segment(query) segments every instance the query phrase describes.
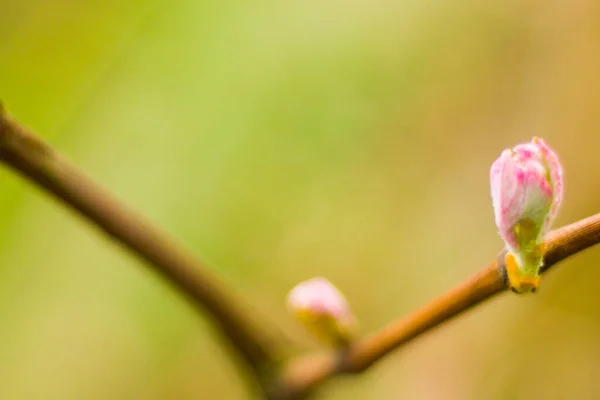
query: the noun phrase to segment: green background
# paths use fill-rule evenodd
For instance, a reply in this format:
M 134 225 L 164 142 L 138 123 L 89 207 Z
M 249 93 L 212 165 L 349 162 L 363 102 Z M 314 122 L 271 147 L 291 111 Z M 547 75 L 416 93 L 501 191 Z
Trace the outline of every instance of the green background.
M 327 276 L 348 296 L 365 334 L 414 309 L 486 265 L 502 246 L 494 225 L 489 190 L 489 167 L 502 149 L 539 135 L 558 151 L 565 168 L 566 196 L 556 225 L 565 224 L 600 211 L 600 160 L 595 149 L 600 145 L 600 3 L 592 0 L 424 1 L 347 0 L 163 1 L 0 0 L 0 96 L 10 111 L 106 187 L 158 223 L 196 252 L 261 315 L 280 325 L 285 334 L 310 350 L 318 347 L 285 311 L 285 295 L 294 284 L 317 275 Z M 245 399 L 249 396 L 229 355 L 206 322 L 146 268 L 73 214 L 4 168 L 0 172 L 0 398 L 21 400 L 138 399 Z M 334 381 L 324 388 L 322 399 L 600 399 L 600 250 L 593 249 L 569 259 L 544 278 L 540 292 L 532 296 L 503 295 L 397 351 L 359 377 Z

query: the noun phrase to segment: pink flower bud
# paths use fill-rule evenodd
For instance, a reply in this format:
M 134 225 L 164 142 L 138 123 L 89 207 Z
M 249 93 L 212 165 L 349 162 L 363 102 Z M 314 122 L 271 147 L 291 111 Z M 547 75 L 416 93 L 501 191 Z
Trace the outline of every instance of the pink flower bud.
M 343 344 L 348 343 L 355 324 L 355 319 L 343 295 L 325 278 L 317 277 L 299 284 L 292 289 L 288 296 L 288 305 L 299 321 L 316 336 L 323 341 L 336 344 Z
M 539 269 L 542 265 L 544 239 L 561 203 L 563 190 L 562 169 L 556 154 L 540 138 L 533 138 L 532 142 L 518 145 L 511 149 L 504 150 L 501 155 L 493 164 L 490 171 L 491 191 L 496 225 L 516 268 L 512 275 L 509 270 L 509 278 L 512 287 L 518 291 L 526 291 L 536 289 L 539 279 Z

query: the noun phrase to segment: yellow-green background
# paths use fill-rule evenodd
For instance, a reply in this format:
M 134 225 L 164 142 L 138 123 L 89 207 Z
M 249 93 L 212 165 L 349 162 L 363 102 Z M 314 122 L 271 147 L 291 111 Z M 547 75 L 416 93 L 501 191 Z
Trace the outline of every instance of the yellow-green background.
M 296 282 L 321 274 L 336 283 L 348 297 L 366 333 L 428 301 L 486 264 L 502 246 L 494 227 L 488 185 L 488 168 L 501 150 L 536 135 L 545 138 L 561 155 L 565 170 L 566 197 L 557 224 L 566 224 L 600 210 L 600 2 L 593 0 L 421 1 L 317 0 L 199 1 L 133 0 L 0 0 L 0 96 L 7 108 L 105 186 L 172 233 L 203 258 L 249 303 L 308 349 L 317 347 L 285 311 L 285 294 Z M 234 365 L 208 325 L 154 275 L 80 219 L 3 168 L 0 172 L 0 398 L 9 400 L 244 399 L 249 397 Z M 568 259 L 543 280 L 541 291 L 534 296 L 503 295 L 394 353 L 360 377 L 334 381 L 323 390 L 322 399 L 600 399 L 600 248 Z

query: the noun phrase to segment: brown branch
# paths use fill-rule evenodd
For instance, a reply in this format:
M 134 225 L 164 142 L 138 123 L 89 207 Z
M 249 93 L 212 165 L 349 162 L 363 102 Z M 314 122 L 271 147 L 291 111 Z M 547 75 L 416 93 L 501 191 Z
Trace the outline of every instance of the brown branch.
M 252 369 L 261 384 L 265 386 L 270 375 L 270 369 L 278 359 L 264 324 L 258 325 L 246 308 L 223 285 L 186 251 L 175 243 L 163 232 L 117 200 L 56 153 L 51 147 L 6 114 L 0 103 L 0 161 L 12 168 L 78 212 L 150 265 L 200 310 L 206 309 L 229 343 Z M 337 375 L 363 372 L 383 357 L 404 344 L 506 289 L 505 267 L 503 252 L 493 262 L 469 279 L 428 304 L 356 343 L 342 353 L 329 353 L 295 359 L 286 364 L 275 387 L 270 389 L 269 397 L 275 399 L 301 398 L 313 391 L 323 382 Z M 600 214 L 593 216 L 552 232 L 549 236 L 543 272 L 562 260 L 600 242 Z
M 284 371 L 279 385 L 271 397 L 279 399 L 302 398 L 318 387 L 318 385 L 336 375 L 359 373 L 364 371 L 389 353 L 413 339 L 478 304 L 507 289 L 504 260 L 505 250 L 496 259 L 469 279 L 423 307 L 392 323 L 375 333 L 357 342 L 344 354 L 324 354 L 291 360 Z M 546 243 L 547 251 L 542 272 L 545 272 L 557 263 L 591 246 L 600 242 L 600 214 L 590 217 L 551 232 Z
M 123 204 L 74 166 L 61 157 L 46 143 L 8 115 L 0 103 L 0 161 L 18 172 L 79 213 L 151 266 L 199 310 L 206 310 L 229 343 L 252 369 L 259 378 L 264 376 L 264 369 L 274 362 L 276 356 L 264 324 L 258 325 L 247 308 L 225 288 L 223 284 L 189 253 L 144 218 Z

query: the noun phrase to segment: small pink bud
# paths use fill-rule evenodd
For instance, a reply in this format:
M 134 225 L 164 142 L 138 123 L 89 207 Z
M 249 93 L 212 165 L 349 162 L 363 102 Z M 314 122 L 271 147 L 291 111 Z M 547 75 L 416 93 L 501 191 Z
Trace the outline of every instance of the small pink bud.
M 355 319 L 343 295 L 325 278 L 317 277 L 299 284 L 292 289 L 288 296 L 288 305 L 299 321 L 310 331 L 321 340 L 336 344 L 348 344 L 355 325 Z
M 539 270 L 542 264 L 544 252 L 543 243 L 547 232 L 556 215 L 562 199 L 563 186 L 562 169 L 557 156 L 550 147 L 546 145 L 542 139 L 535 138 L 529 143 L 521 144 L 503 151 L 501 155 L 493 164 L 490 171 L 491 193 L 495 215 L 495 220 L 500 235 L 505 243 L 515 269 L 512 273 L 508 270 L 511 286 L 518 291 L 527 291 L 536 289 L 539 279 Z

